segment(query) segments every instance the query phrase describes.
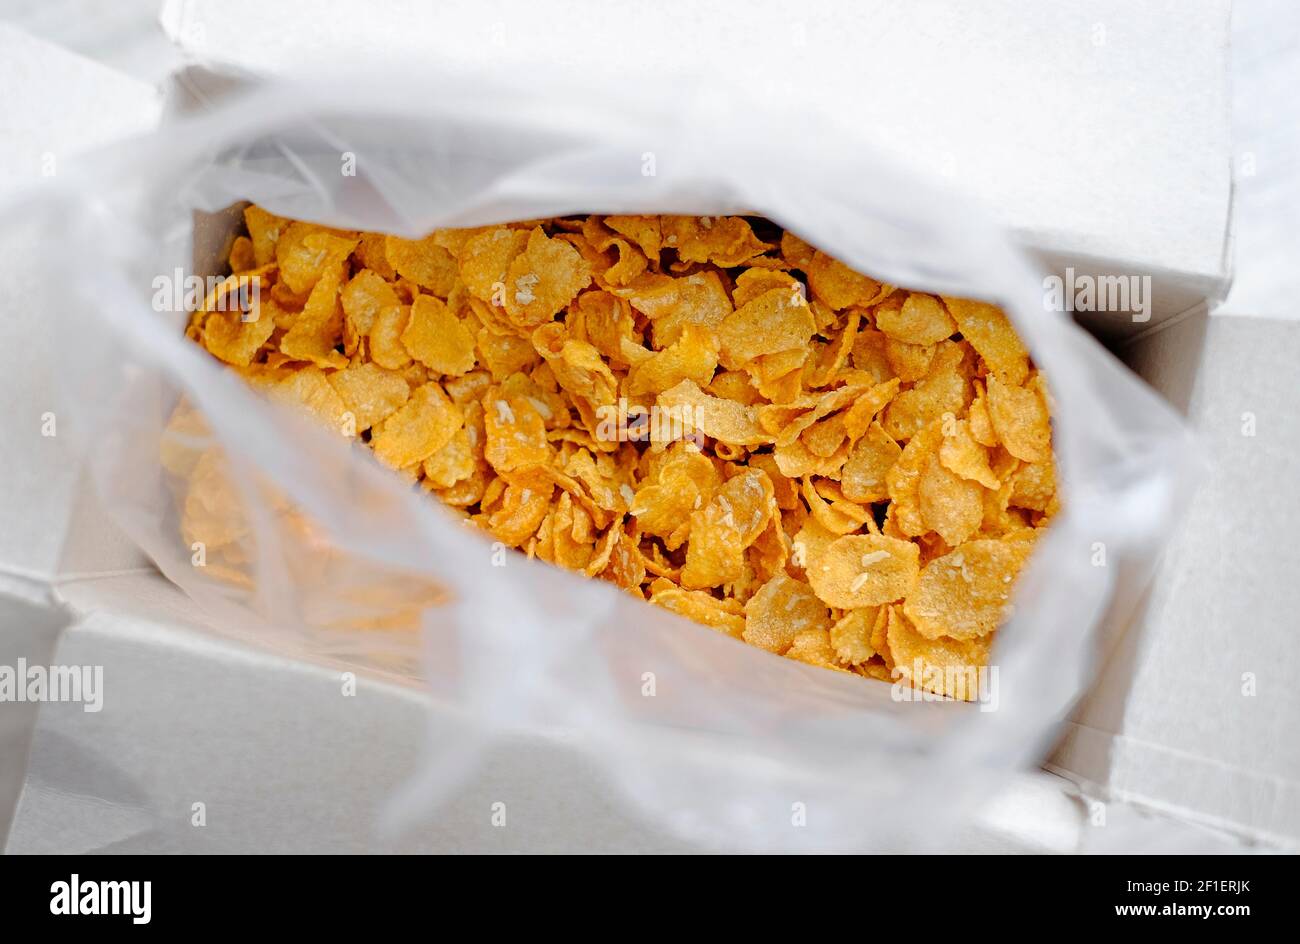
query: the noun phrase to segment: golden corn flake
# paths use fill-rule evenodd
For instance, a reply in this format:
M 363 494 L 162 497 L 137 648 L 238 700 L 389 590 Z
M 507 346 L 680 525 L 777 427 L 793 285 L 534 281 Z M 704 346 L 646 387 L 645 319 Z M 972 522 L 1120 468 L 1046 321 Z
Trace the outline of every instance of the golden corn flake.
M 850 610 L 830 628 L 829 640 L 837 659 L 845 665 L 861 665 L 876 655 L 876 650 L 870 642 L 879 612 L 879 608 L 869 607 Z
M 919 345 L 897 340 L 882 334 L 881 348 L 886 364 L 886 374 L 895 374 L 902 383 L 911 384 L 923 379 L 929 371 L 938 348 L 937 344 Z
M 534 347 L 546 361 L 558 385 L 571 395 L 591 406 L 606 406 L 614 404 L 617 396 L 618 380 L 595 347 L 587 342 L 567 336 L 564 325 L 556 322 L 535 329 L 532 336 Z
M 756 238 L 748 222 L 738 217 L 678 217 L 661 217 L 662 241 L 664 246 L 676 250 L 679 259 L 684 262 L 711 263 L 722 268 L 735 267 L 772 248 Z
M 656 401 L 661 408 L 669 411 L 669 421 L 680 418 L 688 430 L 695 429 L 719 442 L 745 446 L 770 442 L 771 438 L 758 425 L 757 409 L 739 402 L 711 396 L 705 393 L 692 381 L 687 379 L 659 395 Z
M 836 661 L 836 654 L 828 631 L 824 629 L 812 629 L 799 632 L 795 637 L 790 647 L 784 654 L 786 658 L 823 668 L 839 671 L 845 671 Z
M 517 547 L 533 535 L 551 510 L 554 487 L 548 478 L 538 470 L 534 469 L 519 473 L 510 473 L 502 478 L 507 483 L 499 505 L 495 507 L 488 518 L 488 528 L 498 539 L 512 547 Z M 573 530 L 570 526 L 568 537 L 573 538 Z
M 698 325 L 684 324 L 681 336 L 672 344 L 635 365 L 629 372 L 626 390 L 628 396 L 662 393 L 686 379 L 693 381 L 697 386 L 711 382 L 718 363 L 719 341 L 714 331 Z
M 522 328 L 536 327 L 553 319 L 590 281 L 590 268 L 574 248 L 565 242 L 547 237 L 540 226 L 529 234 L 525 250 L 511 260 L 506 277 L 504 306 L 512 323 Z
M 940 454 L 931 453 L 917 485 L 917 498 L 920 515 L 927 532 L 935 532 L 949 546 L 959 544 L 978 530 L 983 519 L 983 487 L 956 474 L 942 463 Z
M 940 300 L 934 296 L 920 293 L 911 293 L 901 300 L 898 294 L 875 308 L 875 325 L 890 338 L 913 345 L 933 345 L 952 336 L 957 330 L 956 324 Z
M 940 459 L 945 467 L 965 479 L 977 482 L 986 488 L 997 489 L 1001 483 L 991 468 L 988 448 L 976 439 L 972 431 L 972 420 L 952 420 L 943 424 L 944 439 L 940 451 Z
M 741 638 L 747 624 L 738 600 L 728 599 L 721 600 L 703 591 L 686 590 L 676 586 L 670 586 L 652 593 L 649 598 L 651 603 L 737 638 Z
M 268 312 L 256 309 L 252 312 L 230 311 L 212 312 L 203 324 L 202 344 L 213 354 L 230 365 L 247 367 L 270 338 L 275 329 L 274 319 Z
M 360 432 L 355 423 L 355 416 L 350 414 L 346 403 L 332 384 L 328 374 L 313 366 L 291 372 L 271 390 L 272 398 L 299 408 L 321 422 L 325 426 L 350 437 Z
M 929 638 L 917 632 L 908 619 L 897 607 L 891 607 L 888 615 L 887 638 L 890 660 L 898 677 L 911 683 L 914 687 L 959 700 L 976 700 L 979 693 L 979 670 L 987 664 L 989 648 L 988 637 L 961 640 L 948 638 Z
M 983 302 L 945 297 L 944 303 L 956 322 L 958 329 L 980 355 L 991 370 L 1007 383 L 1014 385 L 1023 384 L 1028 376 L 1029 365 L 1027 352 L 1006 315 L 997 307 Z
M 812 257 L 806 264 L 805 270 L 813 296 L 824 301 L 833 309 L 839 310 L 853 305 L 865 307 L 874 303 L 888 293 L 888 287 L 876 280 L 856 272 L 832 257 L 820 251 L 815 251 Z
M 663 538 L 669 551 L 676 550 L 688 536 L 692 513 L 708 505 L 723 481 L 714 461 L 692 446 L 678 443 L 670 447 L 666 458 L 651 475 L 647 476 L 629 504 L 629 512 L 636 520 L 642 532 Z
M 449 251 L 440 244 L 434 233 L 419 240 L 409 240 L 391 236 L 387 237 L 384 248 L 384 258 L 400 277 L 409 279 L 434 295 L 446 299 L 451 293 L 458 277 L 458 268 L 456 260 Z
M 1020 542 L 978 539 L 960 545 L 944 556 L 931 561 L 922 569 L 916 590 L 904 604 L 904 611 L 921 635 L 933 639 L 942 636 L 963 639 L 985 636 L 993 632 L 1009 613 L 1015 580 L 1026 558 L 1029 545 Z
M 472 370 L 476 363 L 475 338 L 467 325 L 453 314 L 445 302 L 435 296 L 420 294 L 412 303 L 407 324 L 400 336 L 400 341 L 412 358 L 420 362 L 437 375 L 458 376 Z
M 647 272 L 624 287 L 609 287 L 611 293 L 628 301 L 634 309 L 650 320 L 654 350 L 660 350 L 676 341 L 686 323 L 716 328 L 733 311 L 734 306 L 718 273 L 711 270 L 678 277 L 662 273 Z
M 369 333 L 369 353 L 375 363 L 388 369 L 402 370 L 412 363 L 412 359 L 401 339 L 410 320 L 410 305 L 400 305 L 379 309 Z
M 791 561 L 795 568 L 807 571 L 815 567 L 826 548 L 840 536 L 825 528 L 813 519 L 808 518 L 797 531 L 792 542 L 792 550 Z
M 328 376 L 328 380 L 340 397 L 346 409 L 353 414 L 357 434 L 363 432 L 385 419 L 406 403 L 410 395 L 410 387 L 401 375 L 372 363 L 351 364 L 346 370 L 332 372 Z
M 359 239 L 327 230 L 311 224 L 295 222 L 288 226 L 275 248 L 280 277 L 292 292 L 300 293 L 309 292 L 324 273 L 335 270 L 349 255 L 359 242 Z
M 240 273 L 255 269 L 258 265 L 253 244 L 249 237 L 241 236 L 233 241 L 229 254 L 229 262 L 232 273 Z
M 769 291 L 782 288 L 790 298 L 796 296 L 806 302 L 804 285 L 791 275 L 783 271 L 757 268 L 749 268 L 739 275 L 732 290 L 732 303 L 736 308 L 740 308 Z
M 785 263 L 796 269 L 807 271 L 816 251 L 811 245 L 794 234 L 784 230 L 780 238 L 780 254 Z
M 810 665 L 907 684 L 953 698 L 974 698 L 974 678 L 1009 607 L 1017 574 L 1059 505 L 1047 388 L 1005 315 L 992 305 L 894 287 L 860 273 L 771 223 L 739 217 L 629 215 L 589 216 L 436 231 L 418 239 L 345 231 L 282 218 L 250 205 L 228 255 L 231 272 L 191 320 L 186 334 L 264 393 L 373 450 L 378 460 L 458 511 L 467 523 L 534 558 L 579 572 L 755 646 Z M 252 551 L 235 483 L 219 453 L 188 441 L 209 435 L 197 411 L 178 405 L 161 446 L 164 466 L 178 490 L 182 534 L 218 550 L 213 572 L 248 586 Z M 258 304 L 245 311 L 224 311 L 240 279 L 258 279 Z
M 359 268 L 370 269 L 386 281 L 395 281 L 398 273 L 387 256 L 387 236 L 379 233 L 361 233 L 359 243 L 354 255 Z
M 740 473 L 725 483 L 705 506 L 692 514 L 686 560 L 681 576 L 682 586 L 692 589 L 714 587 L 733 582 L 743 576 L 744 552 L 757 538 L 765 526 L 774 504 L 771 482 L 762 470 L 750 469 Z
M 781 572 L 764 584 L 745 605 L 745 627 L 742 635 L 746 642 L 779 654 L 785 654 L 800 633 L 807 630 L 825 630 L 830 626 L 829 609 L 814 593 L 808 585 Z
M 446 489 L 472 477 L 477 467 L 477 458 L 472 439 L 473 429 L 468 427 L 458 430 L 446 444 L 431 455 L 424 461 L 423 468 L 425 479 L 434 489 Z
M 400 301 L 391 284 L 377 272 L 367 268 L 361 270 L 354 275 L 340 293 L 340 300 L 347 320 L 359 335 L 369 335 L 381 313 L 385 311 L 393 312 L 400 307 Z
M 255 266 L 265 265 L 276 259 L 276 250 L 282 234 L 289 224 L 288 220 L 270 213 L 255 205 L 250 205 L 243 212 L 253 249 Z
M 422 462 L 448 442 L 463 422 L 463 413 L 447 396 L 444 390 L 436 383 L 425 383 L 412 392 L 409 399 L 402 407 L 379 424 L 370 442 L 378 458 L 390 467 L 400 469 Z
M 900 441 L 908 439 L 924 426 L 948 413 L 958 416 L 964 415 L 972 396 L 971 384 L 962 369 L 964 350 L 959 344 L 949 341 L 939 343 L 925 377 L 897 395 L 884 410 L 882 424 L 890 435 Z
M 458 260 L 459 274 L 468 291 L 480 300 L 498 308 L 504 308 L 506 296 L 506 280 L 509 268 L 514 259 L 523 252 L 529 241 L 529 232 L 505 227 L 494 227 L 470 237 L 464 242 Z
M 829 500 L 824 497 L 810 477 L 804 477 L 801 492 L 808 507 L 811 518 L 829 532 L 839 535 L 850 534 L 860 529 L 870 518 L 870 513 L 866 508 L 844 500 L 840 494 Z
M 889 518 L 903 535 L 918 537 L 926 533 L 927 529 L 921 512 L 919 493 L 921 479 L 928 467 L 930 459 L 941 449 L 943 439 L 942 422 L 941 418 L 924 427 L 908 441 L 894 464 L 886 474 L 886 485 L 890 501 Z
M 892 380 L 902 383 L 902 377 L 893 367 L 889 358 L 888 347 L 892 342 L 884 334 L 873 327 L 863 327 L 856 334 L 850 354 L 850 361 L 855 369 L 864 373 L 875 383 L 881 383 Z M 923 376 L 929 360 L 917 376 Z
M 987 404 L 987 398 L 982 387 L 977 382 L 976 387 L 976 394 L 969 408 L 967 421 L 971 438 L 985 447 L 993 447 L 998 445 L 998 440 L 992 426 Z
M 335 349 L 342 342 L 343 326 L 343 314 L 339 299 L 341 270 L 335 266 L 317 280 L 303 309 L 280 341 L 280 351 L 294 360 L 310 361 L 319 367 L 339 369 L 348 365 L 348 358 Z
M 721 363 L 731 369 L 743 368 L 762 355 L 804 349 L 815 328 L 811 312 L 801 295 L 778 288 L 766 292 L 726 317 L 718 329 L 721 346 Z
M 1055 504 L 1057 487 L 1054 462 L 1050 454 L 1044 459 L 1037 462 L 1024 463 L 1012 477 L 1013 486 L 1010 495 L 1009 503 L 1018 507 L 1041 512 L 1050 512 Z
M 521 374 L 534 367 L 541 358 L 529 339 L 507 334 L 500 334 L 486 326 L 479 328 L 475 337 L 475 349 L 478 358 L 491 374 L 491 379 L 499 382 L 512 375 Z
M 514 396 L 507 398 L 492 398 L 484 401 L 485 457 L 498 474 L 545 464 L 550 460 L 551 450 L 547 438 L 544 417 L 530 398 Z
M 874 606 L 899 600 L 908 595 L 917 581 L 919 562 L 919 551 L 915 543 L 878 535 L 849 534 L 838 538 L 825 547 L 807 572 L 809 580 L 818 597 L 831 606 L 843 609 Z
M 899 460 L 903 449 L 884 430 L 878 422 L 873 422 L 864 435 L 853 446 L 840 471 L 840 482 L 844 496 L 853 501 L 868 503 L 878 502 L 889 498 L 887 475 Z
M 993 431 L 1000 443 L 1016 458 L 1029 462 L 1036 462 L 1047 458 L 1051 451 L 1051 432 L 1047 404 L 1040 388 L 1034 384 L 1022 386 L 1004 384 L 994 374 L 987 378 L 987 397 L 989 417 Z
M 659 216 L 623 216 L 613 215 L 604 218 L 604 224 L 610 229 L 627 237 L 637 244 L 643 254 L 648 258 L 658 259 L 662 243 L 662 229 Z
M 876 384 L 876 385 L 857 396 L 854 402 L 847 407 L 844 417 L 846 435 L 853 440 L 859 439 L 874 423 L 874 418 L 896 396 L 900 383 L 898 377 Z

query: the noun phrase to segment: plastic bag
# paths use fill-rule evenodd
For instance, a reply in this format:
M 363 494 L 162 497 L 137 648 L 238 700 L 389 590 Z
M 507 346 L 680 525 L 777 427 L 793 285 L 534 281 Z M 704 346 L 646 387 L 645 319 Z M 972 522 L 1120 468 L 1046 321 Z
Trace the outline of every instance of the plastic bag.
M 61 326 L 69 353 L 70 409 L 93 435 L 88 454 L 106 506 L 163 571 L 235 634 L 301 657 L 362 666 L 429 686 L 444 724 L 433 726 L 425 773 L 396 793 L 387 821 L 400 827 L 454 787 L 492 736 L 508 729 L 560 735 L 586 749 L 654 822 L 689 840 L 737 849 L 910 848 L 942 838 L 1012 770 L 1035 763 L 1089 677 L 1096 654 L 1095 625 L 1118 592 L 1130 598 L 1148 574 L 1158 539 L 1177 507 L 1188 440 L 1174 415 L 1067 316 L 1043 312 L 1040 278 L 979 209 L 930 187 L 875 153 L 846 123 L 804 107 L 793 113 L 751 97 L 721 81 L 567 85 L 560 77 L 456 75 L 273 87 L 104 155 L 91 176 L 67 182 L 49 278 L 67 286 Z M 184 315 L 156 312 L 151 287 L 159 273 L 190 272 L 192 249 L 220 245 L 236 218 L 227 208 L 250 199 L 282 216 L 416 237 L 434 228 L 593 212 L 765 215 L 857 269 L 897 284 L 1001 302 L 1052 385 L 1063 507 L 1020 581 L 1014 617 L 999 633 L 991 661 L 999 671 L 997 706 L 895 700 L 889 687 L 779 659 L 631 598 L 616 588 L 510 554 L 502 567 L 487 540 L 340 439 L 261 399 L 182 335 Z M 219 444 L 257 551 L 248 587 L 213 580 L 178 536 L 175 500 L 160 464 L 165 424 L 182 396 L 205 418 L 192 447 Z M 395 598 L 418 617 L 424 632 L 368 628 Z

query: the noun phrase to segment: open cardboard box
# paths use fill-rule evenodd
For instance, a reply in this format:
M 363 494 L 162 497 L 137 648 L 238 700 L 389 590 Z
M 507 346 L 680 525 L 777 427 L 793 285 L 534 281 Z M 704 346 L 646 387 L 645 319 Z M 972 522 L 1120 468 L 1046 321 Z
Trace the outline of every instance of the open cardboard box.
M 583 54 L 553 23 L 590 21 L 616 49 L 630 19 L 652 57 L 686 41 L 704 56 L 721 34 L 751 62 L 773 55 L 813 73 L 800 88 L 823 88 L 882 138 L 986 200 L 1049 271 L 1152 276 L 1149 319 L 1106 313 L 1081 319 L 1184 412 L 1207 440 L 1216 462 L 1135 621 L 1118 611 L 1106 629 L 1110 657 L 1046 766 L 1101 801 L 1120 800 L 1273 844 L 1300 841 L 1296 745 L 1284 735 L 1297 706 L 1283 684 L 1287 667 L 1300 668 L 1300 647 L 1282 634 L 1298 591 L 1249 549 L 1281 547 L 1294 528 L 1295 503 L 1273 501 L 1299 439 L 1296 392 L 1285 371 L 1296 339 L 1273 322 L 1207 316 L 1227 290 L 1232 187 L 1227 115 L 1227 3 L 1202 1 L 1171 15 L 1089 0 L 1061 10 L 989 9 L 972 20 L 959 5 L 910 13 L 868 3 L 808 14 L 796 34 L 702 17 L 697 29 L 681 31 L 634 5 L 626 15 L 591 17 L 579 2 L 567 17 L 516 2 L 440 4 L 436 21 L 370 23 L 349 4 L 280 5 L 184 0 L 165 5 L 163 25 L 199 67 L 178 75 L 166 92 L 170 109 L 194 108 L 244 82 L 309 56 L 464 55 L 458 37 L 488 32 L 504 68 Z M 368 821 L 397 783 L 412 773 L 426 724 L 457 724 L 455 716 L 427 718 L 425 702 L 409 688 L 365 677 L 355 698 L 340 698 L 338 669 L 249 650 L 218 638 L 201 613 L 113 530 L 54 439 L 44 452 L 5 472 L 10 540 L 0 536 L 0 589 L 8 598 L 7 623 L 34 627 L 25 650 L 48 661 L 59 625 L 58 662 L 105 665 L 114 711 L 92 716 L 67 703 L 42 706 L 33 737 L 30 719 L 13 727 L 33 743 L 31 765 L 10 837 L 10 850 L 364 850 L 378 847 Z M 504 738 L 428 828 L 387 842 L 398 849 L 676 849 L 621 807 L 559 732 L 552 738 Z M 1108 831 L 1063 781 L 1042 773 L 1020 780 L 953 848 L 1058 850 L 1215 844 L 1203 832 L 1125 832 L 1130 806 L 1110 807 Z M 3 355 L 25 367 L 2 375 L 17 416 L 41 416 L 55 352 L 6 342 Z M 499 798 L 516 811 L 509 832 L 491 828 L 488 807 Z M 32 456 L 28 431 L 1 430 L 8 455 Z M 196 259 L 228 235 L 219 219 L 196 236 Z M 1242 439 L 1239 422 L 1246 411 L 1267 422 L 1268 438 Z M 14 325 L 15 300 L 1 300 L 8 330 L 40 335 L 38 322 Z M 860 36 L 884 34 L 879 56 L 859 56 Z M 1260 698 L 1242 698 L 1240 674 L 1257 673 Z M 1225 508 L 1255 528 L 1225 529 Z M 766 3 L 769 13 L 788 25 L 786 4 Z M 8 662 L 17 634 L 0 643 L 0 661 Z M 195 803 L 205 804 L 208 826 L 194 826 Z M 962 83 L 970 69 L 999 81 Z M 1134 108 L 1133 87 L 1152 98 Z

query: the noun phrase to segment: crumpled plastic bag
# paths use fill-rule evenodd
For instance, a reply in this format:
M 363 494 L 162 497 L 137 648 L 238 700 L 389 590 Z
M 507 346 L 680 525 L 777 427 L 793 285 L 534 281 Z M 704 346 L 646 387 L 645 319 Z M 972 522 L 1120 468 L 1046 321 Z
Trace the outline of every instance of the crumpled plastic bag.
M 59 323 L 68 347 L 69 402 L 105 505 L 164 572 L 235 635 L 295 656 L 383 673 L 430 688 L 436 712 L 422 775 L 396 790 L 384 823 L 400 829 L 455 787 L 496 733 L 526 730 L 581 746 L 657 827 L 714 847 L 752 849 L 911 848 L 939 842 L 1013 770 L 1039 761 L 1098 658 L 1097 622 L 1108 607 L 1134 599 L 1182 495 L 1188 438 L 1172 412 L 1065 315 L 1043 311 L 1041 277 L 980 209 L 896 166 L 859 138 L 850 122 L 805 105 L 795 113 L 719 80 L 567 84 L 559 75 L 428 75 L 272 86 L 105 153 L 88 175 L 60 182 L 46 273 L 67 292 Z M 888 686 L 779 659 L 594 582 L 511 553 L 498 567 L 489 540 L 380 467 L 367 452 L 262 399 L 183 336 L 184 314 L 154 310 L 153 278 L 191 267 L 195 250 L 222 244 L 246 199 L 287 217 L 415 237 L 431 229 L 589 212 L 765 215 L 857 269 L 896 284 L 1003 303 L 1052 386 L 1063 507 L 1020 581 L 1013 617 L 999 633 L 991 661 L 999 670 L 996 705 L 898 701 Z M 215 449 L 256 548 L 244 586 L 212 578 L 179 536 L 177 499 L 159 455 L 184 463 Z M 182 399 L 203 419 L 179 440 L 164 430 Z

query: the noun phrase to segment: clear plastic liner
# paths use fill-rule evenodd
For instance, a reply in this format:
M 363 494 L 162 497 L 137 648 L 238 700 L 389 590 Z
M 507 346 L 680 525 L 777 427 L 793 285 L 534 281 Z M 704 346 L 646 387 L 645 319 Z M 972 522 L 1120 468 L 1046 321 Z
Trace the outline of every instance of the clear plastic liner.
M 554 75 L 426 75 L 275 86 L 103 154 L 86 176 L 62 181 L 50 230 L 49 271 L 31 275 L 58 283 L 67 296 L 58 316 L 68 358 L 68 405 L 107 508 L 168 576 L 237 636 L 299 657 L 364 667 L 429 687 L 436 711 L 424 774 L 396 791 L 385 822 L 400 829 L 458 783 L 493 734 L 524 729 L 582 746 L 657 826 L 704 844 L 743 849 L 910 848 L 938 842 L 1012 770 L 1036 763 L 1094 668 L 1097 624 L 1120 588 L 1128 597 L 1144 580 L 1181 497 L 1189 440 L 1174 414 L 1067 316 L 1043 310 L 1041 277 L 980 209 L 919 179 L 871 150 L 849 124 L 807 107 L 786 111 L 717 79 L 567 83 Z M 378 465 L 368 452 L 263 399 L 183 336 L 184 313 L 160 313 L 150 304 L 154 276 L 193 268 L 196 211 L 227 236 L 238 215 L 221 212 L 248 199 L 287 217 L 417 237 L 431 229 L 587 212 L 765 215 L 852 266 L 894 284 L 998 301 L 1006 308 L 1051 384 L 1063 509 L 1033 556 L 991 657 L 999 672 L 996 711 L 973 704 L 899 701 L 889 685 L 785 661 L 637 600 L 613 587 L 513 554 L 497 567 L 490 540 Z M 168 418 L 182 397 L 202 414 L 207 426 L 191 446 L 221 448 L 258 551 L 246 587 L 212 579 L 178 536 L 176 498 L 160 461 Z M 395 604 L 422 628 L 370 628 Z

